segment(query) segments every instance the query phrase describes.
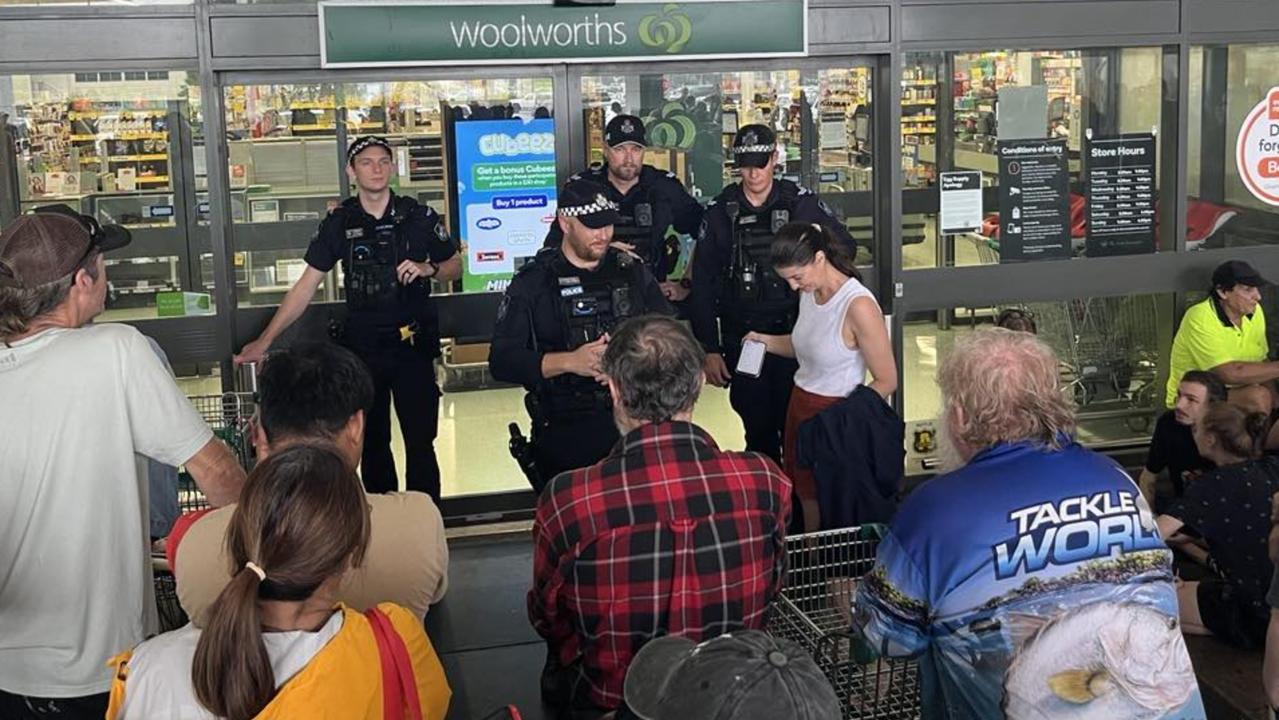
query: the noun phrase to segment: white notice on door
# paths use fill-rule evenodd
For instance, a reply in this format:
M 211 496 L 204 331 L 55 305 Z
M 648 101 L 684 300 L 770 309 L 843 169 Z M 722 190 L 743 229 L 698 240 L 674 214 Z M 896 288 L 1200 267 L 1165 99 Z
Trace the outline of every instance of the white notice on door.
M 948 172 L 940 174 L 940 225 L 942 234 L 953 234 L 971 232 L 980 228 L 982 224 L 983 207 L 981 179 L 981 172 Z

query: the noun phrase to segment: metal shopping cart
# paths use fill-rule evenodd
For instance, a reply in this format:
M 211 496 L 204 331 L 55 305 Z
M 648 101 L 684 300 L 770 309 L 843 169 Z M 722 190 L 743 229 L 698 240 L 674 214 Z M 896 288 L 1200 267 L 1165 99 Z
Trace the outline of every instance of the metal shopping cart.
M 1156 407 L 1158 342 L 1157 297 L 1152 295 L 1076 299 L 1067 301 L 1029 304 L 1021 308 L 1033 314 L 1041 338 L 1054 349 L 1062 363 L 1062 378 L 1081 410 L 1095 414 L 1106 409 L 1130 413 L 1126 418 L 1132 430 L 1145 430 L 1150 421 L 1150 414 L 1130 412 Z
M 811 654 L 831 682 L 845 707 L 845 719 L 912 720 L 920 717 L 920 695 L 917 664 L 913 661 L 878 658 L 851 627 L 851 609 L 858 581 L 872 568 L 882 528 L 875 526 L 863 526 L 787 537 L 788 572 L 780 597 L 774 602 L 768 628 L 770 634 L 796 641 Z
M 190 398 L 197 411 L 219 439 L 226 443 L 246 470 L 251 469 L 254 461 L 251 424 L 256 407 L 255 394 L 250 392 L 228 392 L 220 395 L 194 396 Z M 179 506 L 184 513 L 209 507 L 207 500 L 188 474 L 183 472 L 180 477 Z

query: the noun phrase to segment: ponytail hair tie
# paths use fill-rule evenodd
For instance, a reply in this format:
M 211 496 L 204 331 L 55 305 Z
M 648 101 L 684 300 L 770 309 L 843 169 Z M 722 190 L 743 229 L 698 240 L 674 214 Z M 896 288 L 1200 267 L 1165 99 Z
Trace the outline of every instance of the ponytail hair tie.
M 246 562 L 244 567 L 250 570 L 258 576 L 260 582 L 264 582 L 266 579 L 266 574 L 264 570 L 252 561 Z

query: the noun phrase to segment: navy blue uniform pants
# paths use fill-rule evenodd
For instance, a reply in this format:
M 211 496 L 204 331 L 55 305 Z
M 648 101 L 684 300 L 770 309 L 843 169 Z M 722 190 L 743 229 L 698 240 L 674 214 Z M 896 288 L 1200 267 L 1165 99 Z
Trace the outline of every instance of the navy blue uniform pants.
M 541 486 L 534 486 L 535 493 L 540 494 L 544 486 L 560 473 L 594 464 L 604 458 L 620 438 L 611 411 L 586 413 L 566 418 L 552 418 L 546 426 L 535 429 L 532 439 L 534 455 Z
M 766 354 L 760 376 L 756 378 L 735 372 L 741 345 L 734 342 L 732 352 L 725 351 L 725 361 L 732 376 L 729 388 L 730 405 L 742 420 L 745 432 L 746 450 L 763 453 L 781 465 L 786 414 L 798 365 L 795 359 Z
M 366 418 L 361 474 L 366 490 L 371 493 L 395 492 L 398 488 L 398 477 L 391 449 L 390 411 L 393 402 L 405 444 L 407 490 L 424 492 L 440 503 L 440 473 L 434 445 L 438 432 L 440 392 L 436 380 L 433 356 L 423 347 L 401 342 L 387 342 L 369 346 L 355 345 L 350 348 L 365 362 L 373 378 L 375 400 Z

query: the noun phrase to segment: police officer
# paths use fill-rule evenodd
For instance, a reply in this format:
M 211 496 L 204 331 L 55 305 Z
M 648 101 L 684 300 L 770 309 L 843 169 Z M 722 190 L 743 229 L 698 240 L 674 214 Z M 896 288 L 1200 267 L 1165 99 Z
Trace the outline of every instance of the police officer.
M 649 270 L 631 255 L 610 245 L 620 214 L 603 187 L 582 179 L 572 179 L 560 190 L 557 222 L 563 235 L 556 248 L 544 248 L 514 276 L 500 305 L 489 357 L 490 371 L 496 379 L 520 384 L 527 389 L 526 403 L 532 423 L 532 458 L 522 465 L 537 493 L 557 474 L 600 461 L 620 437 L 613 420 L 611 398 L 598 366 L 610 330 L 626 318 L 647 313 L 674 314 Z
M 661 285 L 664 294 L 673 302 L 687 298 L 688 289 L 679 283 L 666 281 L 681 253 L 678 238 L 666 236 L 670 227 L 683 234 L 694 235 L 699 229 L 703 211 L 701 204 L 687 192 L 675 175 L 644 163 L 646 130 L 642 121 L 634 115 L 620 114 L 609 121 L 605 129 L 605 164 L 589 168 L 571 178 L 591 181 L 603 187 L 608 198 L 619 206 L 620 219 L 614 227 L 614 241 L 620 249 L 630 249 L 641 259 Z M 558 247 L 564 235 L 558 224 L 552 224 L 545 241 L 545 247 Z
M 785 417 L 798 362 L 768 353 L 758 378 L 735 372 L 744 335 L 752 331 L 768 334 L 790 334 L 798 313 L 798 296 L 774 271 L 768 256 L 775 231 L 788 222 L 820 223 L 833 231 L 836 237 L 855 249 L 855 242 L 842 224 L 814 193 L 790 181 L 774 178 L 777 147 L 775 133 L 765 125 L 753 124 L 742 127 L 734 137 L 732 152 L 742 180 L 727 187 L 708 205 L 693 255 L 693 289 L 689 304 L 693 331 L 708 353 L 704 369 L 708 383 L 730 389 L 730 404 L 744 423 L 747 449 L 767 454 L 780 463 Z
M 438 319 L 430 293 L 430 280 L 453 281 L 461 275 L 461 259 L 440 215 L 412 198 L 396 195 L 388 186 L 396 167 L 391 145 L 382 137 L 366 136 L 354 140 L 347 152 L 347 175 L 357 186 L 357 193 L 332 211 L 322 222 L 305 255 L 307 267 L 261 335 L 242 349 L 235 362 L 259 361 L 275 339 L 304 312 L 328 270 L 343 262 L 348 313 L 344 326 L 334 332 L 338 340 L 362 358 L 374 378 L 375 400 L 365 419 L 361 476 L 368 492 L 394 492 L 399 485 L 391 449 L 390 406 L 393 398 L 404 438 L 407 463 L 407 488 L 427 493 L 440 501 L 440 476 L 433 443 L 437 434 L 440 391 L 435 381 L 434 360 L 439 354 Z

